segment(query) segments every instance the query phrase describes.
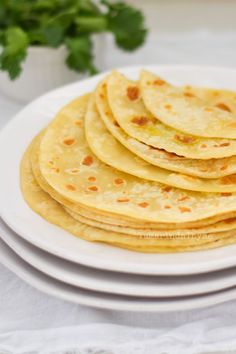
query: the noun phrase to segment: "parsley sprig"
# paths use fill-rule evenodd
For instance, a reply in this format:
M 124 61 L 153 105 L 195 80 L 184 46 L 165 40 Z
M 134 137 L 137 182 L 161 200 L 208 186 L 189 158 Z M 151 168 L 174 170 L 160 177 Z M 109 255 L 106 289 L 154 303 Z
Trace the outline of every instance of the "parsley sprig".
M 100 0 L 99 6 L 94 0 L 0 0 L 0 45 L 2 49 L 0 56 L 0 69 L 8 72 L 10 78 L 15 79 L 20 75 L 22 68 L 22 63 L 26 57 L 28 46 L 47 46 L 56 48 L 64 44 L 68 50 L 68 55 L 66 61 L 67 65 L 72 69 L 79 72 L 86 72 L 93 74 L 97 72 L 94 62 L 92 34 L 103 32 L 109 32 L 113 34 L 116 43 L 119 48 L 128 51 L 132 51 L 136 49 L 144 43 L 147 33 L 147 29 L 145 28 L 144 17 L 141 11 L 123 2 L 116 2 L 105 0 Z

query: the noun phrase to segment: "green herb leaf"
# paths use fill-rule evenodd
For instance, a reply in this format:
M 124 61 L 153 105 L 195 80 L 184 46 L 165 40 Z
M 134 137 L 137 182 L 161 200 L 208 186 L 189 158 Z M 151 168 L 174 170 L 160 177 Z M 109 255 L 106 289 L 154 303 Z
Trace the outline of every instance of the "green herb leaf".
M 15 79 L 20 74 L 21 70 L 21 65 L 26 56 L 26 53 L 28 45 L 28 37 L 26 33 L 22 29 L 18 27 L 10 27 L 5 31 L 4 42 L 4 47 L 3 51 L 0 56 L 0 68 L 5 71 L 7 71 L 11 79 Z
M 92 44 L 91 39 L 87 36 L 81 36 L 77 38 L 67 38 L 66 41 L 67 48 L 69 53 L 66 61 L 69 67 L 74 70 L 80 72 L 88 72 L 93 75 L 93 74 L 97 73 L 97 69 L 94 67 L 93 63 Z
M 70 11 L 63 12 L 54 17 L 47 22 L 43 30 L 43 32 L 47 44 L 53 47 L 58 47 L 63 41 L 64 36 L 66 32 L 70 26 L 76 14 L 76 10 L 75 9 L 71 9 Z
M 75 20 L 75 22 L 77 26 L 78 33 L 84 33 L 82 32 L 93 33 L 102 32 L 107 30 L 107 25 L 108 25 L 106 17 L 101 15 L 99 16 L 78 16 Z
M 68 47 L 68 53 L 67 64 L 70 68 L 79 72 L 88 72 L 93 74 L 97 71 L 93 63 L 92 33 L 110 32 L 114 37 L 117 45 L 122 49 L 131 51 L 139 47 L 144 42 L 147 33 L 142 12 L 124 2 L 116 2 L 112 0 L 0 0 L 0 44 L 3 50 L 0 55 L 0 70 L 7 71 L 12 79 L 16 78 L 21 71 L 21 64 L 25 57 L 28 46 L 41 46 L 58 47 L 64 44 Z
M 112 3 L 106 0 L 102 0 L 102 3 L 107 6 L 109 11 L 107 15 L 108 21 L 108 29 L 114 34 L 117 45 L 123 49 L 128 51 L 132 51 L 144 43 L 147 34 L 147 30 L 144 25 L 144 17 L 141 11 L 122 2 Z

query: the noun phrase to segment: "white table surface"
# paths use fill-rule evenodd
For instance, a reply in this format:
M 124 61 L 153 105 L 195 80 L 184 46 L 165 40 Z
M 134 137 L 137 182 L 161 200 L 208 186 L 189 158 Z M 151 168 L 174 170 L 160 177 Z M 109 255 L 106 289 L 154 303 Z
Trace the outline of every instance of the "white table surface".
M 164 314 L 140 314 L 122 313 L 88 308 L 65 302 L 42 293 L 28 285 L 0 264 L 0 353 L 26 353 L 27 344 L 31 343 L 30 352 L 27 348 L 27 353 L 108 354 L 129 354 L 136 353 L 141 354 L 182 353 L 187 354 L 221 350 L 236 350 L 236 343 L 234 339 L 236 331 L 236 301 L 211 308 L 194 311 Z M 205 31 L 196 33 L 164 35 L 162 34 L 150 36 L 147 45 L 132 56 L 128 54 L 121 54 L 108 40 L 107 55 L 105 68 L 126 65 L 148 63 L 182 63 L 221 66 L 236 67 L 236 33 L 214 34 Z M 13 102 L 0 93 L 0 127 L 4 125 L 24 104 Z M 144 329 L 135 330 L 142 338 L 147 340 L 146 345 L 142 346 L 138 345 L 137 336 L 133 332 L 135 327 L 140 327 Z M 58 347 L 63 336 L 68 339 L 68 347 Z M 128 346 L 128 339 L 124 339 L 126 334 L 131 341 Z M 130 327 L 113 327 L 112 324 Z M 108 349 L 105 343 L 113 343 Z M 76 342 L 75 338 L 81 338 L 81 342 Z M 43 341 L 45 347 L 39 346 Z M 100 334 L 99 341 L 96 335 Z M 72 346 L 75 341 L 77 346 Z

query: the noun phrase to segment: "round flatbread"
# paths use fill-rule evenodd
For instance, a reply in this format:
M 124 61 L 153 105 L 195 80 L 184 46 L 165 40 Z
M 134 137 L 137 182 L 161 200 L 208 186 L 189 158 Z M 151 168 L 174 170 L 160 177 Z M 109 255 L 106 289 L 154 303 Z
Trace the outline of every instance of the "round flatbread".
M 87 207 L 105 215 L 117 215 L 126 220 L 130 218 L 144 222 L 149 222 L 154 224 L 165 223 L 178 223 L 182 224 L 190 222 L 201 221 L 213 217 L 217 219 L 226 219 L 236 212 L 236 194 L 203 193 L 186 191 L 157 183 L 143 180 L 121 172 L 99 161 L 89 148 L 85 138 L 83 124 L 86 110 L 91 108 L 94 103 L 92 98 L 87 108 L 87 102 L 88 98 L 82 97 L 66 106 L 56 117 L 47 129 L 41 141 L 39 155 L 39 166 L 43 177 L 52 188 L 59 194 L 79 206 Z M 225 179 L 222 183 L 229 184 L 229 180 Z
M 144 165 L 145 161 L 155 166 L 161 167 L 173 171 L 180 172 L 184 174 L 205 178 L 218 178 L 236 173 L 236 156 L 233 156 L 226 158 L 203 160 L 186 158 L 157 148 L 154 148 L 143 143 L 134 138 L 130 137 L 121 127 L 115 118 L 108 103 L 107 96 L 107 89 L 106 80 L 98 85 L 96 91 L 95 90 L 96 103 L 100 116 L 110 133 L 125 147 L 143 160 Z M 206 94 L 207 99 L 214 100 L 216 92 L 218 97 L 220 93 L 213 90 L 208 90 Z M 193 94 L 194 88 L 187 87 L 186 90 L 189 94 Z M 201 90 L 198 94 L 203 94 Z
M 162 237 L 180 239 L 200 237 L 200 239 L 203 235 L 203 239 L 209 234 L 214 234 L 220 232 L 234 230 L 236 229 L 236 218 L 229 219 L 218 222 L 211 225 L 199 228 L 191 229 L 184 229 L 164 230 L 152 229 L 144 228 L 140 229 L 121 226 L 111 224 L 96 220 L 86 217 L 74 212 L 70 208 L 65 208 L 68 213 L 74 218 L 79 221 L 88 225 L 100 228 L 104 230 L 112 231 L 126 234 L 130 235 L 150 237 L 157 237 L 164 238 Z
M 116 246 L 142 252 L 147 252 L 151 253 L 158 252 L 172 252 L 189 251 L 214 247 L 232 243 L 235 241 L 231 233 L 225 233 L 214 235 L 206 236 L 205 240 L 198 238 L 184 242 L 181 241 L 182 246 L 177 245 L 178 240 L 169 239 L 169 240 L 153 238 L 155 239 L 135 237 L 111 232 L 88 226 L 76 220 L 68 214 L 62 206 L 57 202 L 37 184 L 31 169 L 30 156 L 33 146 L 33 142 L 25 153 L 22 160 L 20 169 L 21 181 L 21 187 L 24 198 L 31 208 L 49 222 L 64 229 L 74 235 L 88 241 L 99 242 L 104 242 Z
M 144 98 L 143 93 L 144 89 L 140 90 L 138 84 L 128 79 L 117 72 L 113 72 L 107 79 L 107 93 L 108 101 L 114 116 L 121 128 L 130 136 L 150 146 L 165 150 L 165 151 L 189 158 L 196 159 L 206 159 L 227 157 L 234 155 L 236 148 L 236 140 L 198 137 L 184 133 L 184 130 L 177 130 L 165 124 L 159 119 L 152 114 L 152 111 L 148 110 L 144 104 Z M 176 121 L 179 120 L 174 115 Z
M 234 182 L 228 185 L 222 184 L 222 179 L 203 179 L 178 173 L 146 163 L 126 148 L 115 139 L 107 129 L 100 117 L 95 102 L 87 112 L 85 120 L 85 125 L 86 139 L 89 146 L 98 159 L 120 171 L 125 172 L 143 179 L 158 182 L 175 187 L 194 191 L 222 193 L 232 192 L 236 192 L 236 183 Z
M 165 124 L 182 132 L 196 136 L 215 138 L 221 138 L 236 139 L 236 116 L 230 111 L 222 109 L 217 106 L 208 105 L 205 101 L 198 97 L 192 97 L 186 96 L 184 87 L 177 87 L 172 85 L 156 75 L 146 71 L 142 71 L 140 75 L 140 86 L 143 100 L 147 108 L 157 119 Z

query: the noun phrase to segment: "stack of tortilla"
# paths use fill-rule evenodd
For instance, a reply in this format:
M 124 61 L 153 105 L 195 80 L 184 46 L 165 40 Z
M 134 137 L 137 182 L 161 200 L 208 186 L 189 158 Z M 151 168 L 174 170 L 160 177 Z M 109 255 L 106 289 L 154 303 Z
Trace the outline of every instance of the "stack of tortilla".
M 44 131 L 39 133 L 25 153 L 21 165 L 21 185 L 24 198 L 33 210 L 49 222 L 54 224 L 85 240 L 106 243 L 116 246 L 142 252 L 166 252 L 189 251 L 211 248 L 234 243 L 236 239 L 236 93 L 222 90 L 190 87 L 176 87 L 150 72 L 142 71 L 137 82 L 132 81 L 118 72 L 114 71 L 98 84 L 94 91 L 76 99 L 63 108 Z

